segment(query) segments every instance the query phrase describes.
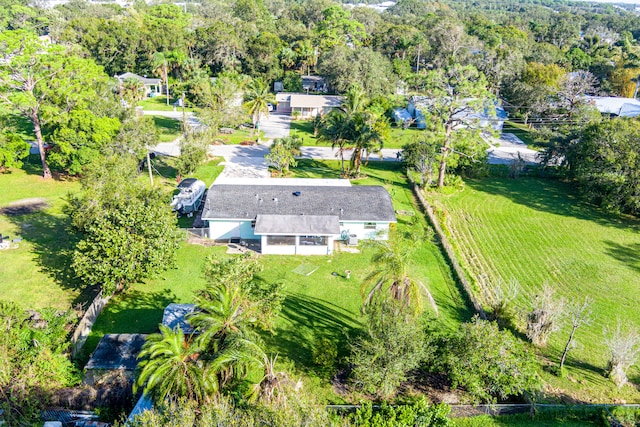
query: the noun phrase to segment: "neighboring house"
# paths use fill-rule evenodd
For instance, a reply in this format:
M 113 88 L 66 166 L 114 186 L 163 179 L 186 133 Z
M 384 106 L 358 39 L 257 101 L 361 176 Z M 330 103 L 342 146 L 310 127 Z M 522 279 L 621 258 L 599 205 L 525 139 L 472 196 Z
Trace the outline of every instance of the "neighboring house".
M 133 382 L 138 361 L 137 357 L 143 346 L 147 335 L 141 334 L 105 334 L 94 351 L 85 367 L 85 377 L 84 382 L 89 385 L 107 382 L 122 376 L 131 382 Z
M 335 240 L 387 239 L 390 224 L 397 222 L 390 195 L 382 186 L 351 186 L 347 180 L 306 180 L 268 179 L 258 180 L 252 185 L 244 184 L 215 184 L 210 187 L 201 218 L 209 223 L 209 238 L 220 241 L 237 241 L 260 240 L 262 254 L 288 254 L 321 255 L 332 254 Z M 322 181 L 315 185 L 312 181 Z
M 302 86 L 304 91 L 309 92 L 321 92 L 326 93 L 328 89 L 327 84 L 324 78 L 319 76 L 310 76 L 302 76 Z
M 474 111 L 470 109 L 460 113 L 456 119 L 463 123 L 469 123 L 473 122 L 475 126 L 482 128 L 491 128 L 496 131 L 501 131 L 508 116 L 505 110 L 500 105 L 488 103 L 490 104 L 484 107 L 481 111 Z M 407 108 L 394 111 L 394 118 L 396 122 L 401 121 L 407 114 L 414 119 L 418 129 L 425 129 L 427 126 L 427 121 L 426 114 L 432 106 L 433 102 L 431 98 L 424 96 L 412 96 L 409 101 Z
M 161 83 L 161 79 L 157 78 L 149 78 L 137 75 L 138 74 L 127 72 L 123 74 L 114 76 L 119 80 L 120 83 L 124 83 L 124 81 L 131 78 L 135 79 L 139 81 L 144 85 L 145 89 L 145 97 L 151 96 L 151 93 L 158 94 L 162 94 L 163 87 Z
M 284 113 L 298 114 L 304 118 L 310 118 L 319 115 L 325 115 L 335 108 L 339 107 L 345 99 L 341 96 L 317 95 L 311 95 L 295 93 L 280 92 L 276 94 L 277 112 Z
M 640 116 L 640 100 L 632 98 L 596 96 L 585 96 L 585 99 L 588 104 L 594 106 L 602 114 L 613 116 L 626 117 L 635 117 Z

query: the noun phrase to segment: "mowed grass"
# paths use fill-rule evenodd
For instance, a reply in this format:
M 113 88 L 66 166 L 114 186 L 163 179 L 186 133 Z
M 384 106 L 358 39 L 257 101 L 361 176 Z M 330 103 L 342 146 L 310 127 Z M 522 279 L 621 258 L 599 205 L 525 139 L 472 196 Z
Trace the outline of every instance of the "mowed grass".
M 393 126 L 390 130 L 390 134 L 388 138 L 384 143 L 384 148 L 396 149 L 400 149 L 406 144 L 420 140 L 423 136 L 425 131 L 415 128 L 404 129 Z M 308 120 L 291 120 L 291 136 L 302 138 L 304 146 L 313 146 L 317 145 L 324 146 L 329 146 L 332 144 L 322 141 L 317 137 L 313 137 L 313 128 L 312 121 Z
M 158 95 L 153 98 L 147 98 L 143 100 L 138 102 L 137 105 L 143 107 L 143 110 L 150 111 L 174 111 L 174 104 L 178 99 L 170 97 L 169 100 L 169 105 L 167 105 L 166 95 Z M 182 107 L 176 107 L 175 111 L 182 111 Z M 192 109 L 185 107 L 185 111 L 192 111 Z
M 68 232 L 68 218 L 61 212 L 66 196 L 79 190 L 80 186 L 77 180 L 69 178 L 44 180 L 41 176 L 41 168 L 33 164 L 26 163 L 22 169 L 13 169 L 8 173 L 0 174 L 0 233 L 13 239 L 21 238 L 18 248 L 0 251 L 0 300 L 12 301 L 25 309 L 37 309 L 45 307 L 55 307 L 61 309 L 70 309 L 74 304 L 85 302 L 91 298 L 92 292 L 73 279 L 69 270 L 70 254 L 77 238 Z M 23 203 L 35 198 L 40 200 L 31 200 L 32 212 L 11 212 L 6 209 L 10 204 Z
M 158 141 L 162 143 L 165 142 L 171 142 L 178 138 L 182 134 L 181 121 L 170 118 L 162 116 L 151 116 L 153 120 L 158 133 Z
M 251 128 L 244 128 L 242 129 L 234 129 L 233 133 L 229 134 L 219 133 L 212 138 L 215 143 L 221 143 L 227 145 L 238 145 L 244 142 L 250 142 L 254 143 L 259 138 L 264 141 L 264 132 L 257 130 L 253 132 Z
M 581 202 L 568 184 L 549 180 L 488 178 L 468 181 L 465 190 L 449 195 L 434 193 L 427 195 L 436 207 L 466 268 L 476 283 L 477 297 L 486 302 L 491 295 L 490 289 L 498 284 L 517 280 L 521 289 L 514 306 L 521 317 L 515 319 L 520 330 L 524 329 L 523 319 L 533 299 L 547 282 L 566 302 L 581 302 L 587 297 L 592 298 L 593 323 L 578 330 L 576 335 L 577 345 L 568 355 L 567 375 L 564 379 L 542 371 L 549 393 L 563 399 L 590 402 L 640 401 L 640 393 L 631 385 L 620 390 L 603 376 L 608 356 L 603 341 L 603 329 L 615 327 L 618 319 L 628 326 L 640 329 L 640 222 L 636 219 L 606 215 Z M 553 334 L 547 347 L 542 350 L 542 357 L 556 366 L 569 333 L 569 325 L 565 320 L 560 331 Z M 635 384 L 640 383 L 640 371 L 635 367 L 628 373 Z
M 336 252 L 331 256 L 312 256 L 306 257 L 265 255 L 260 257 L 264 269 L 258 276 L 258 280 L 283 283 L 286 298 L 273 334 L 266 332 L 263 336 L 270 352 L 279 354 L 281 360 L 289 359 L 306 378 L 315 378 L 323 383 L 319 390 L 327 399 L 333 400 L 328 374 L 313 365 L 312 356 L 313 345 L 319 338 L 328 337 L 338 344 L 340 358 L 347 354 L 349 340 L 359 333 L 362 319 L 360 312 L 362 297 L 360 290 L 362 280 L 370 272 L 370 252 L 352 253 Z M 205 247 L 184 243 L 178 253 L 178 267 L 144 283 L 134 285 L 124 294 L 113 299 L 95 324 L 92 334 L 84 349 L 86 359 L 103 334 L 132 332 L 147 333 L 155 332 L 161 320 L 163 307 L 172 302 L 194 302 L 194 292 L 205 287 L 204 268 L 206 258 L 210 255 L 225 257 L 226 247 Z M 430 241 L 424 241 L 415 252 L 411 269 L 413 275 L 427 285 L 438 308 L 437 318 L 429 302 L 425 304 L 425 313 L 448 327 L 455 327 L 471 316 L 445 261 L 436 245 Z M 368 176 L 353 183 L 383 185 L 390 191 L 396 210 L 414 213 L 420 223 L 424 224 L 407 183 L 397 166 L 380 162 L 372 163 L 362 171 Z M 296 169 L 296 176 L 333 177 L 339 174 L 339 162 L 321 162 L 303 160 L 300 168 Z M 408 227 L 410 215 L 398 215 L 398 228 Z M 304 271 L 314 271 L 307 276 L 293 272 L 301 266 Z M 345 274 L 346 270 L 352 270 L 349 280 Z

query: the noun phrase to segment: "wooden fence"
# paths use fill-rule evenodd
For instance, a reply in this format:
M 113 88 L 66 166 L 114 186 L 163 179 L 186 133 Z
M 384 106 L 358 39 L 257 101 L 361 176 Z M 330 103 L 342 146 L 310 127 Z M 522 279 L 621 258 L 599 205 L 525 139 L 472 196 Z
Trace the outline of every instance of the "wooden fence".
M 111 297 L 103 297 L 101 290 L 91 304 L 80 321 L 71 339 L 72 351 L 72 357 L 76 357 L 79 353 L 84 345 L 91 331 L 93 325 L 101 312 L 104 308 Z

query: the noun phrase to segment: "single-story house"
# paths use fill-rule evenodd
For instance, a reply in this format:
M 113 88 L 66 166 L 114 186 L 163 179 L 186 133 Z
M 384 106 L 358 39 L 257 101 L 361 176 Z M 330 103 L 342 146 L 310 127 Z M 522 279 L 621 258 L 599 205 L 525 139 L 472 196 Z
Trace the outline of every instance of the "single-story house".
M 214 184 L 209 189 L 201 218 L 208 223 L 209 238 L 220 241 L 235 241 L 260 240 L 262 254 L 286 254 L 323 255 L 332 254 L 335 240 L 387 239 L 390 225 L 397 222 L 389 193 L 382 186 L 352 186 L 341 182 L 335 185 L 327 183 L 299 185 L 293 183 L 269 184 L 281 180 L 269 179 L 258 185 L 237 184 Z
M 606 115 L 624 117 L 635 117 L 640 116 L 640 100 L 632 98 L 598 96 L 597 96 L 585 96 L 586 102 L 598 109 L 599 112 Z
M 138 362 L 137 357 L 143 346 L 147 335 L 141 334 L 105 334 L 101 339 L 85 367 L 85 377 L 84 382 L 89 385 L 95 385 L 96 383 L 108 381 L 117 376 L 122 375 L 131 382 L 135 377 L 135 371 Z
M 306 75 L 301 77 L 303 90 L 309 92 L 309 91 L 314 92 L 327 92 L 328 89 L 326 81 L 323 77 Z
M 305 118 L 314 117 L 318 115 L 324 115 L 328 113 L 333 109 L 340 106 L 345 99 L 341 96 L 319 95 L 311 95 L 295 93 L 281 92 L 276 94 L 277 112 L 282 113 L 296 113 Z
M 121 84 L 128 79 L 135 79 L 139 81 L 144 85 L 145 91 L 145 96 L 149 96 L 151 93 L 158 94 L 163 94 L 163 87 L 160 78 L 149 78 L 138 75 L 130 72 L 125 73 L 120 75 L 115 76 Z
M 505 121 L 508 117 L 507 113 L 501 106 L 496 103 L 487 102 L 481 111 L 475 111 L 470 108 L 459 113 L 455 118 L 463 123 L 474 123 L 474 126 L 482 128 L 491 128 L 496 131 L 501 131 Z M 425 129 L 427 125 L 426 113 L 432 106 L 434 101 L 430 98 L 425 96 L 411 96 L 406 110 L 415 121 L 418 129 Z M 398 118 L 394 112 L 394 117 L 397 122 Z

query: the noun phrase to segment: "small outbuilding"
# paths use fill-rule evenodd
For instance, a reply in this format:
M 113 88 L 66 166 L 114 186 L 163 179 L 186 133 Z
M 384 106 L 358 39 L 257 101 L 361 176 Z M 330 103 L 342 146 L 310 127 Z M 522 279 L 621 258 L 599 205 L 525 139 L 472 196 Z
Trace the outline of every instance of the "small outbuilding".
M 178 327 L 182 330 L 185 335 L 190 335 L 195 333 L 194 329 L 186 320 L 187 316 L 195 311 L 195 304 L 185 304 L 171 303 L 164 309 L 162 321 L 162 325 L 166 326 L 173 330 Z
M 134 377 L 134 373 L 138 362 L 137 357 L 143 346 L 147 335 L 143 334 L 105 334 L 94 351 L 85 367 L 85 378 L 84 382 L 89 385 L 94 385 L 101 382 L 107 382 L 111 379 L 119 376 L 123 376 L 128 380 L 133 381 Z

